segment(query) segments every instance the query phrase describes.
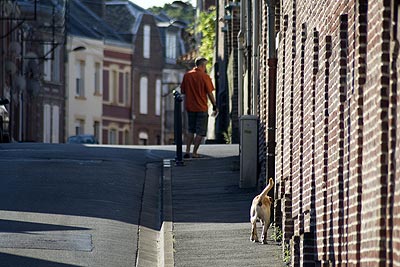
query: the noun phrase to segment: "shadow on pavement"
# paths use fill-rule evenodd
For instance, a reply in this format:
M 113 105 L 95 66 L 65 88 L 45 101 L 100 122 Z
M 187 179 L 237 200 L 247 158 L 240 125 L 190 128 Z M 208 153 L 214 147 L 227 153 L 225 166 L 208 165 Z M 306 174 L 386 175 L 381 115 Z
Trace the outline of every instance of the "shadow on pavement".
M 72 227 L 63 225 L 59 225 L 40 223 L 26 222 L 22 221 L 10 220 L 6 220 L 0 219 L 0 233 L 24 233 L 28 232 L 49 231 L 71 231 L 90 230 L 89 228 L 79 227 Z
M 229 223 L 236 223 L 249 222 L 249 210 L 253 197 L 257 194 L 255 188 L 241 189 L 239 185 L 240 174 L 239 169 L 239 156 L 231 156 L 222 158 L 207 158 L 192 160 L 185 162 L 186 166 L 182 167 L 174 167 L 172 177 L 172 189 L 174 213 L 174 222 L 198 222 Z
M 56 262 L 37 259 L 34 258 L 15 255 L 4 253 L 0 253 L 0 267 L 17 267 L 21 266 L 32 267 L 80 267 L 80 265 L 76 265 L 66 264 Z
M 0 211 L 11 211 L 44 214 L 53 214 L 99 218 L 118 221 L 137 225 L 143 193 L 143 185 L 145 177 L 145 167 L 147 162 L 159 162 L 161 168 L 162 158 L 174 157 L 174 151 L 152 147 L 124 147 L 71 145 L 61 144 L 10 143 L 0 145 Z M 0 223 L 1 231 L 14 231 L 11 225 L 4 221 Z M 152 225 L 143 225 L 152 229 Z

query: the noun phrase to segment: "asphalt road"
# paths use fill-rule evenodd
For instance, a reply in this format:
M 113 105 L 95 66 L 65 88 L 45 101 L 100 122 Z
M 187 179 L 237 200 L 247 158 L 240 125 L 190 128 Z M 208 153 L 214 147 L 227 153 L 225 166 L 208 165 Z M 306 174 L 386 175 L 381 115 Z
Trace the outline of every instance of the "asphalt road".
M 162 158 L 174 158 L 174 147 L 129 147 L 35 144 L 0 144 L 0 266 L 28 267 L 97 266 L 135 266 L 138 246 L 138 226 L 147 164 L 151 162 L 161 162 Z M 143 225 L 151 228 L 155 225 Z

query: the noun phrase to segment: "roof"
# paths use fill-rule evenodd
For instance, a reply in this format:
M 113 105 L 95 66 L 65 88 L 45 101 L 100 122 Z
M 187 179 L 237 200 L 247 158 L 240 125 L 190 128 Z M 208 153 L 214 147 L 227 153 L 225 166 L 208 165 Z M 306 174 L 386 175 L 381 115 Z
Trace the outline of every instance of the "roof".
M 143 15 L 146 14 L 154 16 L 151 12 L 129 1 L 113 1 L 109 2 L 106 2 L 106 11 L 105 20 L 113 27 L 116 32 L 124 37 L 128 41 L 132 41 L 132 35 L 136 34 L 139 28 L 141 21 Z
M 69 34 L 96 39 L 103 39 L 119 41 L 123 41 L 125 40 L 112 29 L 112 28 L 106 21 L 99 17 L 87 7 L 78 0 L 70 0 L 69 13 Z

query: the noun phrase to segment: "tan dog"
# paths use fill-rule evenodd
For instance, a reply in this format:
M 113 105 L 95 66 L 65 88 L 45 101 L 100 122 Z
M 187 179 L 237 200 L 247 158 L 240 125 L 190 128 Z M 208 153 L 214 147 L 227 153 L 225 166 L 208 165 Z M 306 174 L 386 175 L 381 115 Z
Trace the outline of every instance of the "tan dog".
M 272 199 L 267 195 L 269 191 L 273 188 L 274 182 L 271 177 L 268 184 L 264 190 L 258 195 L 253 199 L 250 211 L 250 221 L 252 225 L 251 234 L 250 240 L 254 242 L 259 242 L 257 232 L 257 227 L 256 223 L 258 219 L 261 221 L 263 227 L 262 232 L 262 243 L 265 244 L 267 243 L 267 233 L 270 223 L 271 209 Z

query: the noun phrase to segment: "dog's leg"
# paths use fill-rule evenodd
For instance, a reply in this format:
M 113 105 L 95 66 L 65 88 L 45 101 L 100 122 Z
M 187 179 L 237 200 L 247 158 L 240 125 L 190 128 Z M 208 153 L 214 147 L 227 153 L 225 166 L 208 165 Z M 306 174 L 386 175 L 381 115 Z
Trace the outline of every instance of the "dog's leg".
M 267 221 L 263 221 L 262 224 L 263 222 L 262 235 L 262 242 L 263 244 L 267 244 L 267 232 L 270 224 L 269 220 Z
M 256 220 L 257 219 L 252 219 L 251 222 L 252 226 L 251 231 L 251 235 L 250 240 L 253 242 L 259 242 L 257 233 Z

